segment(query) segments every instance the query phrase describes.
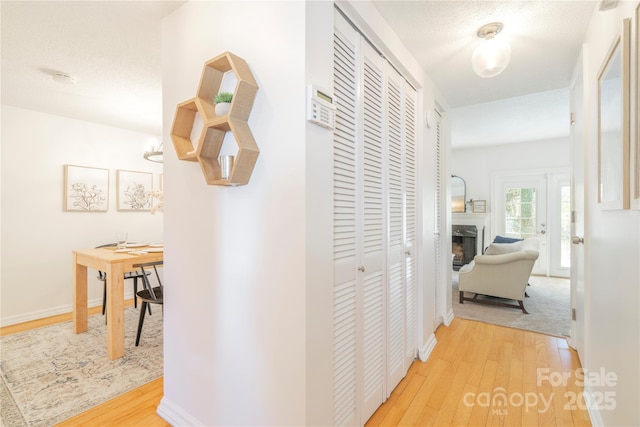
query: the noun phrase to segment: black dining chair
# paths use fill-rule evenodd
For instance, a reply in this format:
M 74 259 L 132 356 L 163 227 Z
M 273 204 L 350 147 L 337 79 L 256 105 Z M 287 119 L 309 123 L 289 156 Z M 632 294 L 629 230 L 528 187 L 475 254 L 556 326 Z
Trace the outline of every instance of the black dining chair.
M 157 262 L 152 262 L 137 264 L 132 267 L 136 268 L 140 268 L 144 289 L 136 293 L 142 302 L 138 325 L 135 345 L 138 346 L 140 339 L 145 315 L 147 308 L 150 304 L 156 304 L 163 305 L 163 286 L 157 268 L 163 266 L 163 261 L 155 261 Z M 154 271 L 158 285 L 154 287 L 149 279 L 150 269 Z
M 124 272 L 124 279 L 133 279 L 134 295 L 134 307 L 138 308 L 137 307 L 137 299 L 136 295 L 138 291 L 138 279 L 142 277 L 142 271 Z M 102 310 L 102 314 L 105 315 L 106 311 L 107 289 L 107 277 L 106 272 L 98 271 L 98 276 L 97 278 L 103 282 L 103 295 Z M 115 247 L 117 243 L 111 243 L 98 246 L 95 248 Z M 149 312 L 151 315 L 151 309 L 149 308 Z

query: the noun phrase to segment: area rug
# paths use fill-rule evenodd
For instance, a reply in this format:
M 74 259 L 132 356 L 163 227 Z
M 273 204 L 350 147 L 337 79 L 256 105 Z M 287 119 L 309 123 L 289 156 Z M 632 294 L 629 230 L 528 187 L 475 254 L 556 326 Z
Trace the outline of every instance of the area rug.
M 2 427 L 48 427 L 83 412 L 108 400 L 160 377 L 163 373 L 162 310 L 157 309 L 145 317 L 140 345 L 135 347 L 135 338 L 139 313 L 138 309 L 131 307 L 125 309 L 125 357 L 112 361 L 108 360 L 106 353 L 106 329 L 103 315 L 89 316 L 89 329 L 86 333 L 74 334 L 72 321 L 61 323 L 7 336 L 0 338 L 0 363 L 1 377 L 0 392 L 1 406 L 0 410 Z
M 529 314 L 525 314 L 519 309 L 503 307 L 497 307 L 465 301 L 464 304 L 459 304 L 459 291 L 457 285 L 457 272 L 455 272 L 452 279 L 453 285 L 452 302 L 454 315 L 461 318 L 537 332 L 560 337 L 566 337 L 570 335 L 570 287 L 568 279 L 557 279 L 544 277 L 532 276 L 527 291 L 529 297 L 524 299 L 524 305 Z M 510 300 L 503 301 L 517 304 L 517 302 Z

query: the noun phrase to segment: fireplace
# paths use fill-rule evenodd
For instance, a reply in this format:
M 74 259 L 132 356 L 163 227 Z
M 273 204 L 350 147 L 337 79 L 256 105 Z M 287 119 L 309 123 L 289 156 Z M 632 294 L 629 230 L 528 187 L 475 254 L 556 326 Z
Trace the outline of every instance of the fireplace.
M 452 225 L 452 243 L 453 265 L 453 269 L 457 271 L 464 265 L 470 263 L 474 258 L 477 253 L 477 238 L 478 234 L 477 227 L 473 225 Z

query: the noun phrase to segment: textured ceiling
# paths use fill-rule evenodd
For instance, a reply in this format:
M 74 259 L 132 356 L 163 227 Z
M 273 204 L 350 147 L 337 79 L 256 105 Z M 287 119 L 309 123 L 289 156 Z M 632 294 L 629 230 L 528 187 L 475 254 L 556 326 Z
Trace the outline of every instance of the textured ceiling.
M 595 8 L 596 1 L 373 1 L 374 5 L 425 69 L 451 107 L 452 145 L 457 146 L 520 141 L 531 134 L 517 130 L 547 128 L 549 134 L 568 133 L 568 98 L 566 89 L 581 46 L 588 21 Z M 162 136 L 161 19 L 179 7 L 184 1 L 4 1 L 0 2 L 1 22 L 1 102 L 5 104 L 91 121 Z M 497 77 L 485 79 L 476 76 L 471 69 L 470 58 L 474 48 L 480 41 L 475 34 L 480 25 L 499 20 L 506 26 L 501 34 L 512 46 L 512 60 L 506 71 Z M 78 75 L 77 85 L 65 85 L 54 82 L 50 75 L 54 70 Z M 507 125 L 516 122 L 520 127 Z
M 160 20 L 184 2 L 134 1 L 1 1 L 1 27 L 2 103 L 19 107 L 91 121 L 161 136 L 162 125 L 161 36 Z M 56 83 L 50 75 L 56 71 L 77 75 L 79 81 L 74 85 Z
M 596 1 L 374 1 L 373 3 L 444 95 L 450 106 L 456 107 L 567 87 L 579 54 L 589 20 L 595 8 Z M 512 55 L 510 64 L 502 74 L 492 78 L 481 78 L 474 74 L 470 60 L 475 47 L 482 41 L 475 33 L 482 25 L 496 21 L 504 23 L 504 28 L 498 36 L 511 44 Z

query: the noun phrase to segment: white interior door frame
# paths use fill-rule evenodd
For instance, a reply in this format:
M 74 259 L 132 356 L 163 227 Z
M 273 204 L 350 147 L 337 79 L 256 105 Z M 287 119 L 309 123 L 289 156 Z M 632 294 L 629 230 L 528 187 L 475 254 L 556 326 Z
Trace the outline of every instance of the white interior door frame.
M 585 92 L 584 83 L 585 79 L 583 62 L 585 58 L 583 51 L 578 60 L 570 88 L 571 136 L 571 232 L 572 239 L 571 252 L 571 298 L 572 316 L 570 337 L 568 343 L 577 350 L 579 358 L 584 367 L 586 365 L 585 352 L 585 343 L 588 339 L 588 331 L 585 327 L 588 314 L 585 310 L 586 301 L 585 282 L 585 222 L 586 214 L 585 167 L 586 163 L 585 150 L 586 141 L 585 132 L 586 107 L 584 102 Z

